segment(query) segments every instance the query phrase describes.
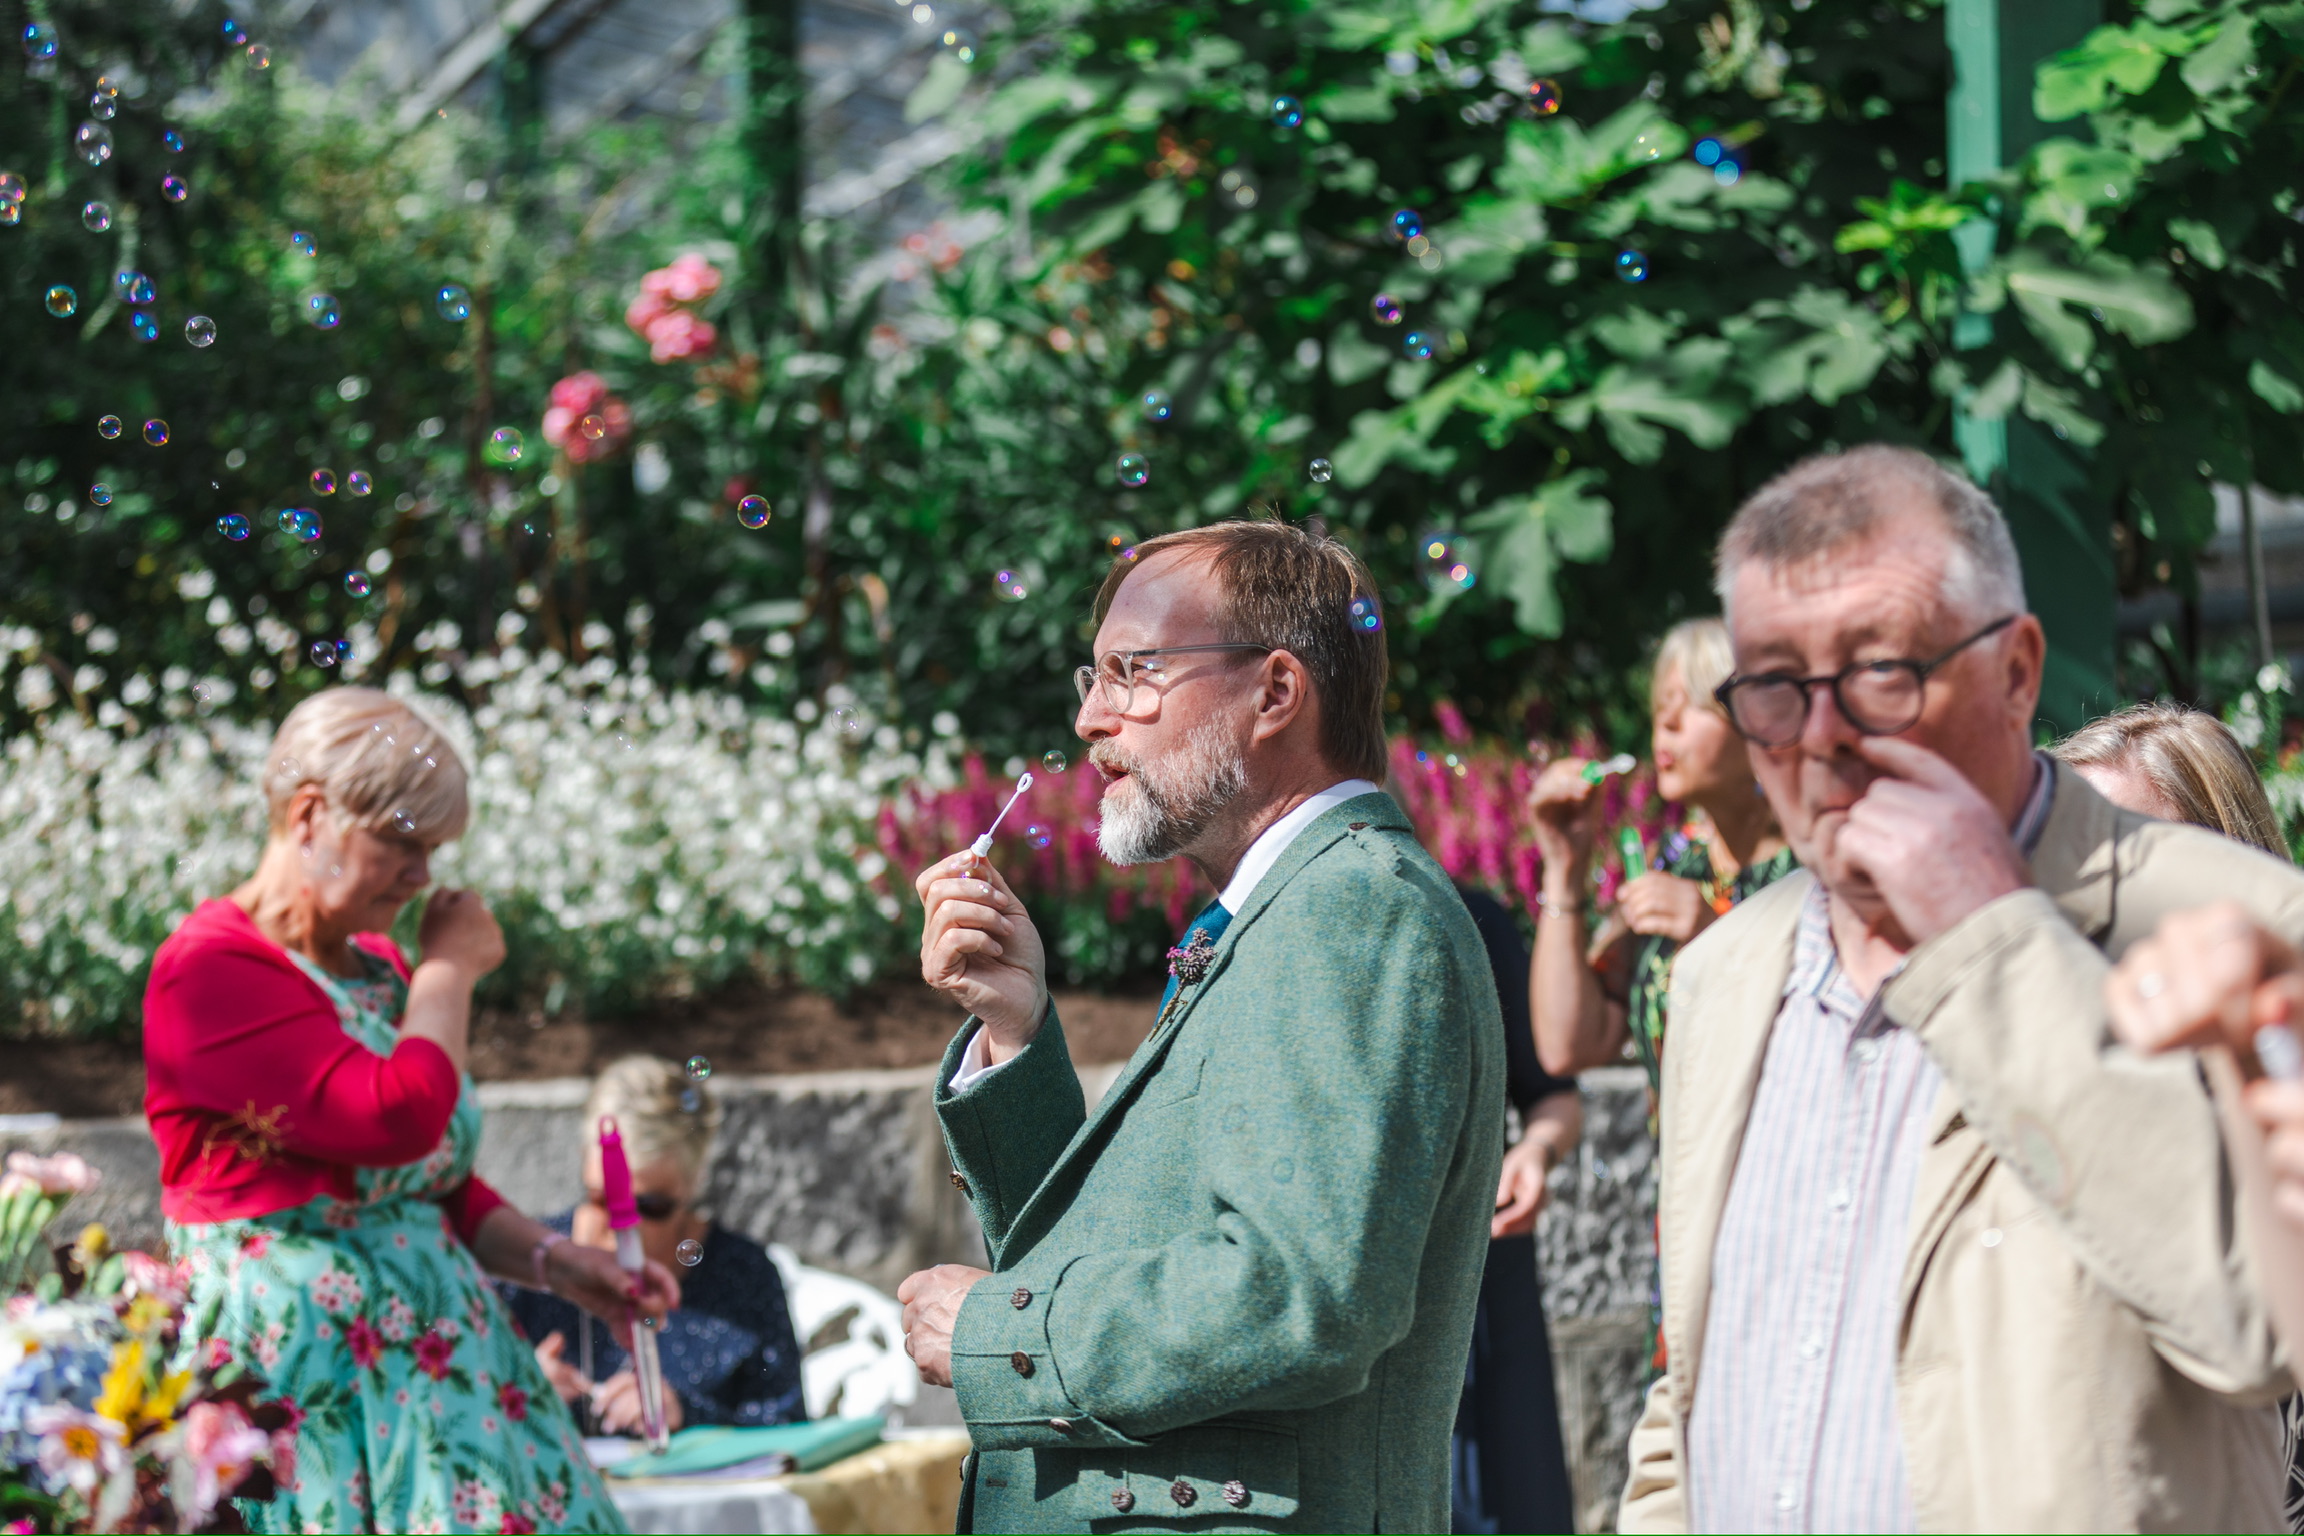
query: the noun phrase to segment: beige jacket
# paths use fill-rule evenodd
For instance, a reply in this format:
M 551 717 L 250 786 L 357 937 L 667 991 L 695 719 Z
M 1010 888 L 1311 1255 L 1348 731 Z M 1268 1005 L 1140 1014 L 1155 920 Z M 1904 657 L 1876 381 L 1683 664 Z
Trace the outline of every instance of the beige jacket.
M 2216 1112 L 2189 1053 L 2142 1060 L 2109 1043 L 2100 987 L 2111 960 L 2174 911 L 2231 896 L 2304 948 L 2304 873 L 2261 852 L 2198 829 L 2148 820 L 2117 809 L 2061 766 L 2051 815 L 2032 860 L 2035 887 L 2000 899 L 1916 950 L 1884 990 L 1888 1015 L 1917 1034 L 1943 1074 L 1907 1236 L 1896 1394 L 1912 1495 L 1921 1530 L 2280 1530 L 2283 1467 L 2273 1399 L 2291 1388 L 2237 1226 Z M 1654 1386 L 1633 1437 L 1620 1528 L 1627 1532 L 1685 1530 L 1684 1435 L 1702 1357 L 1713 1247 L 1768 1039 L 1790 968 L 1798 911 L 1811 882 L 1805 873 L 1779 882 L 1738 907 L 1682 952 L 1673 977 L 1661 1107 L 1661 1271 L 1672 1371 Z

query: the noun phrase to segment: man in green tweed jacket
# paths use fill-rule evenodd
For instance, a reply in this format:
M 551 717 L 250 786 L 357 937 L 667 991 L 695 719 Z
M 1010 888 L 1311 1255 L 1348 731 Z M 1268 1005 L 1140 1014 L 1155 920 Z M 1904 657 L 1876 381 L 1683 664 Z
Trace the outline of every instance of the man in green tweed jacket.
M 956 1172 L 982 1222 L 996 1272 L 946 1264 L 903 1283 L 908 1348 L 926 1380 L 953 1385 L 972 1436 L 961 1530 L 1446 1531 L 1450 1523 L 1448 1454 L 1502 1154 L 1501 1028 L 1492 974 L 1468 911 L 1374 779 L 1383 772 L 1384 647 L 1366 573 L 1340 545 L 1277 521 L 1236 521 L 1166 536 L 1116 564 L 1099 597 L 1095 668 L 1081 668 L 1078 730 L 1106 781 L 1100 843 L 1121 864 L 1188 855 L 1220 893 L 1171 951 L 1171 981 L 1156 1028 L 1091 1114 L 1046 992 L 1041 940 L 998 871 L 964 853 L 922 872 L 925 977 L 972 1013 L 947 1054 L 935 1097 Z

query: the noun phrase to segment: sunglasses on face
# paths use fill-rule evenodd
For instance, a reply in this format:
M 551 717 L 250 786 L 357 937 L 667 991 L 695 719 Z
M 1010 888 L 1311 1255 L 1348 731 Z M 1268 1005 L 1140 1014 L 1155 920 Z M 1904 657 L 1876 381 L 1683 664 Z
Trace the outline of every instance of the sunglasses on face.
M 633 1203 L 638 1215 L 644 1220 L 658 1222 L 666 1221 L 681 1210 L 683 1202 L 674 1197 L 658 1193 L 635 1194 Z M 604 1198 L 597 1192 L 588 1191 L 587 1198 L 592 1205 L 604 1205 Z

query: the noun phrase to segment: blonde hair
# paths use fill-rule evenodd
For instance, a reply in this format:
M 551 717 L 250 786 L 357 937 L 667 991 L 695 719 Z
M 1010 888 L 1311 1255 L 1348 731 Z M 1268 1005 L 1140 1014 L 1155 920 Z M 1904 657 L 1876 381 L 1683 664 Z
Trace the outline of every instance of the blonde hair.
M 2256 767 L 2230 731 L 2213 715 L 2167 702 L 2134 705 L 2092 722 L 2050 749 L 2056 758 L 2075 767 L 2098 766 L 2137 773 L 2188 822 L 2254 845 L 2285 860 L 2291 856 Z
M 1691 704 L 1722 713 L 1713 691 L 1734 673 L 1733 651 L 1727 627 L 1720 618 L 1706 617 L 1686 620 L 1670 628 L 1659 642 L 1651 674 L 1650 703 L 1654 708 L 1662 682 L 1670 670 L 1677 668 Z
M 636 1053 L 611 1062 L 596 1078 L 586 1104 L 583 1123 L 588 1137 L 603 1115 L 615 1116 L 630 1164 L 636 1169 L 663 1158 L 670 1158 L 687 1170 L 695 1187 L 701 1189 L 720 1120 L 720 1108 L 702 1081 L 691 1081 L 679 1065 L 658 1057 Z
M 332 810 L 353 824 L 378 830 L 387 828 L 441 842 L 460 834 L 468 821 L 467 772 L 462 759 L 439 728 L 410 705 L 378 689 L 345 686 L 327 689 L 304 700 L 287 717 L 274 738 L 262 778 L 273 832 L 283 829 L 294 793 L 305 783 L 318 784 Z

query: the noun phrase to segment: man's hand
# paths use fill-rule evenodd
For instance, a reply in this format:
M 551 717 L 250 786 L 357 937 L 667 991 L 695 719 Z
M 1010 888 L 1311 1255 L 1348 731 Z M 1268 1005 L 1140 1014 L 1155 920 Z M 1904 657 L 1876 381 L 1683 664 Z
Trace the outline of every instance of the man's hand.
M 1633 932 L 1645 935 L 1659 935 L 1684 944 L 1717 918 L 1697 882 L 1669 874 L 1651 871 L 1626 882 L 1618 894 L 1618 909 Z
M 1532 1232 L 1548 1196 L 1546 1180 L 1550 1164 L 1547 1145 L 1532 1136 L 1526 1136 L 1505 1151 L 1491 1228 L 1491 1238 L 1517 1237 Z
M 906 1352 L 913 1360 L 924 1383 L 948 1387 L 952 1385 L 951 1362 L 952 1335 L 960 1309 L 971 1286 L 990 1275 L 986 1270 L 948 1263 L 910 1275 L 899 1286 L 896 1297 L 903 1305 L 903 1323 Z
M 643 1425 L 639 1387 L 634 1371 L 627 1367 L 593 1389 L 591 1397 L 601 1432 L 609 1435 L 641 1433 Z M 676 1431 L 684 1426 L 684 1411 L 678 1395 L 667 1387 L 662 1394 L 667 1431 Z
M 962 851 L 921 872 L 915 884 L 924 905 L 922 972 L 927 983 L 982 1020 L 989 1035 L 990 1058 L 996 1062 L 1014 1056 L 1036 1035 L 1047 1008 L 1044 946 L 1019 899 L 989 862 Z
M 1834 843 L 1833 857 L 1849 871 L 1870 881 L 1905 939 L 1915 946 L 1951 928 L 1988 903 L 2030 884 L 2029 872 L 2000 813 L 1955 767 L 1924 747 L 1894 738 L 1866 737 L 1857 744 L 1860 755 L 1882 772 L 1848 811 Z
M 2216 1044 L 2230 1047 L 2242 1062 L 2253 1062 L 2253 1033 L 2265 1024 L 2294 1024 L 2304 1017 L 2304 970 L 2296 953 L 2283 940 L 2256 922 L 2238 903 L 2227 901 L 2168 915 L 2153 935 L 2132 945 L 2105 980 L 2105 1001 L 2114 1033 L 2132 1049 L 2146 1053 Z

